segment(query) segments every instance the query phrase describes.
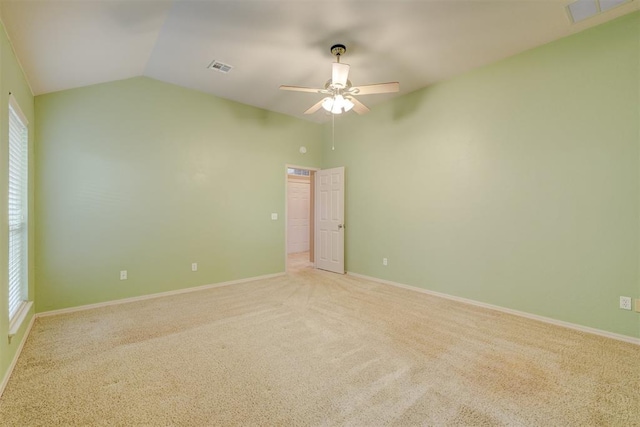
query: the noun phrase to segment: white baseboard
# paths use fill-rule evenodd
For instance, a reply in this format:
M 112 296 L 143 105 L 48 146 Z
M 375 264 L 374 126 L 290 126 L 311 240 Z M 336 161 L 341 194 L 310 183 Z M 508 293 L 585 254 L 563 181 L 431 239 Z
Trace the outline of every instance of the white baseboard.
M 6 387 L 17 362 L 30 333 L 36 318 L 35 313 L 31 318 L 31 319 L 26 329 L 22 339 L 15 353 L 11 363 L 8 368 L 0 385 L 0 397 L 1 397 Z
M 481 307 L 526 318 L 543 322 L 579 331 L 627 342 L 633 344 L 640 345 L 640 338 L 633 337 L 606 331 L 581 325 L 529 313 L 481 302 L 474 300 L 429 290 L 422 288 L 373 277 L 351 272 L 347 272 L 348 275 L 388 285 L 419 292 L 438 297 L 463 303 Z
M 122 304 L 133 302 L 169 296 L 193 292 L 220 287 L 250 282 L 260 280 L 268 279 L 285 275 L 286 273 L 278 273 L 252 277 L 248 278 L 234 280 L 230 281 L 204 285 L 182 289 L 150 294 L 134 297 L 114 300 L 98 303 L 41 312 L 36 314 L 37 317 L 44 317 L 93 309 L 96 308 Z

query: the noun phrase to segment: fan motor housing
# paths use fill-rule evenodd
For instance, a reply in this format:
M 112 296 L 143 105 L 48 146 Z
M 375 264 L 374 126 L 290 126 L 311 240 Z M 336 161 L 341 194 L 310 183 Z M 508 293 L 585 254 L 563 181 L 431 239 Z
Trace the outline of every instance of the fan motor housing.
M 336 44 L 331 47 L 331 51 L 332 55 L 336 56 L 340 56 L 344 54 L 346 51 L 346 46 L 342 44 Z

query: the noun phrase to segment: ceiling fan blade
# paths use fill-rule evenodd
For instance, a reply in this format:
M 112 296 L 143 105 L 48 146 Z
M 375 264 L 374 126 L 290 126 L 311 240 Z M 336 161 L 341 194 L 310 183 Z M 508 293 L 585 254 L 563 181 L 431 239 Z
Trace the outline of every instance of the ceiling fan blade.
M 305 115 L 310 114 L 312 114 L 319 110 L 322 106 L 325 97 L 318 102 L 304 112 Z
M 361 115 L 367 113 L 371 110 L 370 109 L 355 98 L 353 97 L 347 97 L 346 99 L 350 100 L 354 105 L 352 110 Z
M 281 90 L 294 91 L 302 92 L 317 93 L 324 93 L 326 89 L 305 87 L 293 86 L 282 85 L 279 87 Z
M 350 66 L 351 65 L 335 62 L 332 65 L 332 77 L 331 81 L 334 86 L 342 88 L 346 87 Z
M 399 92 L 399 82 L 390 82 L 388 83 L 383 83 L 367 85 L 353 87 L 348 91 L 354 94 L 361 95 L 388 93 Z

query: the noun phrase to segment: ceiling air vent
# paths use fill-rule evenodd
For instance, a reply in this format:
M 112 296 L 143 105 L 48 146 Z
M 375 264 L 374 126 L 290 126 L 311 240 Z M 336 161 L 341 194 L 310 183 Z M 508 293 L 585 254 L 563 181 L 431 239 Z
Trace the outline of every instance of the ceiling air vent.
M 233 66 L 214 60 L 208 67 L 210 69 L 216 70 L 225 74 L 229 72 L 233 67 Z
M 576 23 L 592 17 L 599 14 L 632 1 L 633 0 L 576 0 L 568 5 L 567 8 L 568 13 L 572 22 Z

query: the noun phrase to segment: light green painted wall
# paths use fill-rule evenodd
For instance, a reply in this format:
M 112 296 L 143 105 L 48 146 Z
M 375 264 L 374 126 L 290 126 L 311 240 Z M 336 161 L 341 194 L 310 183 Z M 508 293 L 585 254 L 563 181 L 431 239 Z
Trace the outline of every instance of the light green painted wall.
M 36 97 L 36 146 L 37 312 L 278 272 L 284 266 L 284 164 L 347 166 L 346 261 L 348 270 L 631 336 L 640 337 L 638 314 L 617 309 L 620 294 L 640 298 L 640 215 L 639 42 L 640 14 L 636 13 L 375 107 L 368 116 L 349 115 L 336 121 L 337 150 L 331 152 L 328 129 L 309 123 L 144 78 L 138 78 Z M 130 279 L 120 282 L 117 272 L 127 268 Z M 198 262 L 201 270 L 192 274 L 189 263 Z M 310 150 L 304 157 L 297 150 L 304 143 Z M 279 212 L 280 221 L 270 221 L 270 212 Z M 389 257 L 389 267 L 382 267 L 381 257 Z
M 145 78 L 136 78 L 36 97 L 37 132 L 36 141 L 37 306 L 39 312 L 280 272 L 284 271 L 284 227 L 285 163 L 314 167 L 321 164 L 322 128 L 317 125 Z M 128 281 L 119 281 L 119 270 L 128 270 Z M 199 262 L 199 272 L 191 272 L 191 262 Z M 302 144 L 309 148 L 305 156 L 298 152 Z M 270 220 L 272 211 L 280 214 L 277 221 Z
M 351 271 L 640 338 L 640 314 L 618 309 L 619 295 L 639 297 L 639 145 L 640 13 L 635 14 L 549 44 L 376 107 L 366 116 L 347 115 L 336 122 L 336 152 L 325 142 L 324 166 L 346 166 L 346 266 Z M 389 257 L 389 267 L 382 267 L 382 257 Z
M 8 265 L 8 219 L 7 215 L 8 163 L 8 113 L 9 93 L 12 93 L 29 122 L 29 154 L 30 159 L 29 170 L 29 206 L 31 211 L 33 207 L 34 174 L 33 161 L 33 147 L 35 122 L 34 117 L 34 98 L 17 61 L 2 24 L 0 22 L 0 302 L 0 358 L 0 383 L 4 378 L 22 340 L 33 315 L 33 308 L 17 333 L 9 342 L 8 337 L 9 330 L 8 307 L 8 279 L 7 275 Z M 29 267 L 28 271 L 29 283 L 29 298 L 33 301 L 35 276 L 33 267 L 34 253 L 34 223 L 33 216 L 28 216 L 29 250 Z

